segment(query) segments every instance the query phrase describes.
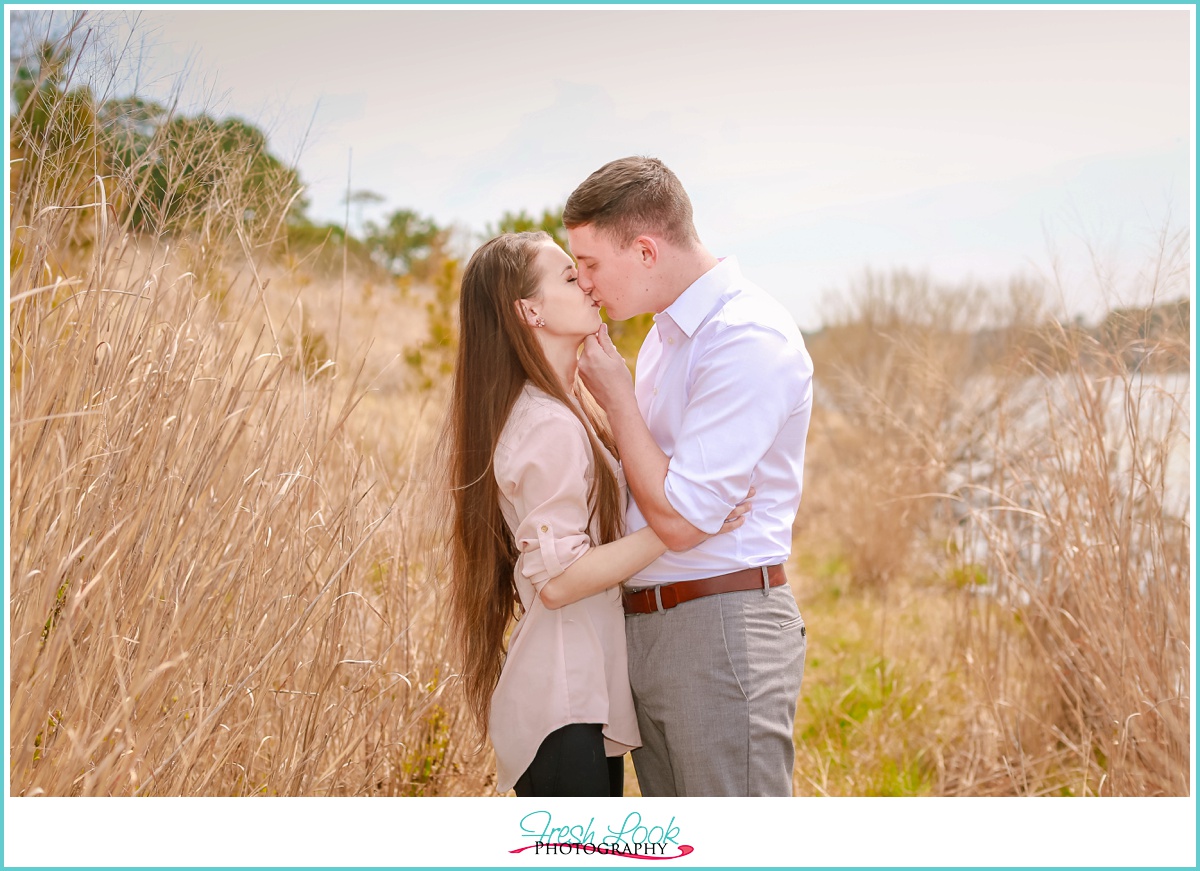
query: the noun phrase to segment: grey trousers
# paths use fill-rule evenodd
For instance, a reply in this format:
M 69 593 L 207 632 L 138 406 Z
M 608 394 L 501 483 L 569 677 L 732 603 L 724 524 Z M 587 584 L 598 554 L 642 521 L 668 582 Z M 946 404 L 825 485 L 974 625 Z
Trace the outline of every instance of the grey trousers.
M 793 728 L 806 651 L 806 630 L 789 585 L 785 584 L 764 595 L 762 590 L 725 593 L 696 599 L 663 612 L 626 616 L 629 672 L 643 746 L 632 754 L 643 796 L 791 796 L 794 758 Z

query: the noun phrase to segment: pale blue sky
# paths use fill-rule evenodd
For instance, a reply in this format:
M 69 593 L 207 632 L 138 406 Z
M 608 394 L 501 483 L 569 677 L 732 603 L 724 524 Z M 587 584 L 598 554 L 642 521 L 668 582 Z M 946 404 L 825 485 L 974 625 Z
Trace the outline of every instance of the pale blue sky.
M 298 159 L 315 217 L 341 221 L 349 154 L 353 148 L 353 185 L 388 197 L 374 213 L 406 206 L 479 234 L 504 211 L 557 206 L 586 174 L 613 157 L 636 153 L 660 156 L 677 172 L 693 197 L 700 236 L 717 255 L 737 254 L 745 271 L 786 304 L 806 329 L 821 323 L 821 298 L 844 287 L 865 268 L 927 270 L 940 279 L 1002 280 L 1015 273 L 1048 273 L 1052 249 L 1061 261 L 1067 310 L 1095 316 L 1106 304 L 1088 279 L 1087 241 L 1117 268 L 1119 301 L 1138 301 L 1129 282 L 1165 224 L 1188 228 L 1192 211 L 1192 70 L 1189 10 L 1045 9 L 878 10 L 830 9 L 503 10 L 316 9 L 123 11 L 100 16 L 120 34 L 136 21 L 139 90 L 161 98 L 182 85 L 185 106 L 239 114 L 268 128 L 275 152 Z

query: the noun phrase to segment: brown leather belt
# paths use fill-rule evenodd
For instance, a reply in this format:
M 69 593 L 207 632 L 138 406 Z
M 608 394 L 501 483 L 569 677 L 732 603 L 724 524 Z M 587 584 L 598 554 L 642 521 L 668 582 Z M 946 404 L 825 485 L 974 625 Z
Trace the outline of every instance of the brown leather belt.
M 768 567 L 745 569 L 714 577 L 670 583 L 622 594 L 625 614 L 643 614 L 670 609 L 681 603 L 702 597 L 728 592 L 762 589 L 765 595 L 769 587 L 777 587 L 787 582 L 782 564 Z

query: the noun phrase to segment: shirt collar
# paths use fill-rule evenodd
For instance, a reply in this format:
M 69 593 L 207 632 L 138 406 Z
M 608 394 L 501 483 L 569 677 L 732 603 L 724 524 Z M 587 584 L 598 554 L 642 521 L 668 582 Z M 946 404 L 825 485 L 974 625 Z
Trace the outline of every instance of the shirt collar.
M 719 260 L 715 266 L 696 280 L 669 306 L 661 313 L 655 316 L 655 320 L 665 315 L 690 338 L 724 300 L 728 291 L 736 285 L 742 276 L 735 257 L 727 257 Z

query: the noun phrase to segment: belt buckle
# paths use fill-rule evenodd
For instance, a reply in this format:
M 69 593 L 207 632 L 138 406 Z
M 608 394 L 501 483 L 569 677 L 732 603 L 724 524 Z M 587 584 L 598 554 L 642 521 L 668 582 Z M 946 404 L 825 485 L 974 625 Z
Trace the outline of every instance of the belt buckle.
M 666 610 L 663 605 L 661 595 L 661 585 L 656 585 L 654 588 L 654 592 L 655 612 L 660 612 Z
M 763 565 L 761 568 L 763 583 L 763 596 L 769 596 L 770 588 L 768 570 L 768 566 Z

